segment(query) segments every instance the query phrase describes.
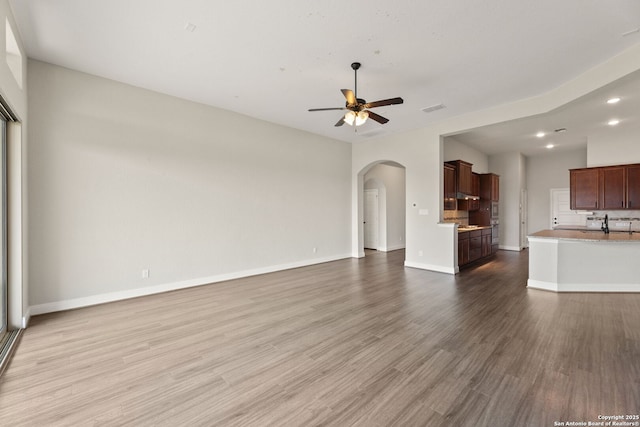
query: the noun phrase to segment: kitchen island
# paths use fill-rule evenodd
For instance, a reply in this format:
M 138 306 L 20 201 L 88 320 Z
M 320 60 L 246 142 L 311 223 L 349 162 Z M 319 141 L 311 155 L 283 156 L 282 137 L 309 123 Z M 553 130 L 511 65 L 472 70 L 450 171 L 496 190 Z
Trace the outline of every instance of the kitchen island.
M 529 236 L 529 272 L 528 287 L 559 292 L 640 292 L 640 233 L 612 232 L 606 235 L 603 231 L 587 230 L 543 230 Z

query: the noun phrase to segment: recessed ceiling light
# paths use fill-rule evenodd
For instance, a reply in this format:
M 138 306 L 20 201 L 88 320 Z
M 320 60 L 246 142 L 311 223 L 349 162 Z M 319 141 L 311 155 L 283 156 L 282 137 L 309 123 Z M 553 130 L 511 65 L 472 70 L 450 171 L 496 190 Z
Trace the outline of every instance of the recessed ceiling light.
M 620 100 L 620 98 L 619 97 L 616 97 L 612 98 L 608 100 L 607 101 L 608 104 L 615 104 L 619 102 Z
M 545 133 L 541 131 L 542 132 L 539 132 L 535 135 L 539 138 L 541 138 L 545 136 Z
M 613 126 L 617 125 L 618 123 L 619 125 L 619 120 L 615 119 L 613 119 L 608 122 L 608 125 Z
M 553 144 L 547 144 L 546 147 L 547 149 L 551 149 L 555 147 L 554 146 Z

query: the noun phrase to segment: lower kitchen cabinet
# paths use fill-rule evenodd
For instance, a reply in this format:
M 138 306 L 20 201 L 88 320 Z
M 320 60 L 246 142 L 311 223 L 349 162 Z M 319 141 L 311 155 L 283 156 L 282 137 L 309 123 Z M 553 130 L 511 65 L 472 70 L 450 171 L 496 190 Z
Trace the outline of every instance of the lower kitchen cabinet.
M 458 265 L 460 266 L 469 263 L 469 232 L 461 232 L 458 236 L 459 239 L 458 244 Z
M 458 236 L 458 266 L 460 267 L 488 257 L 493 254 L 491 245 L 492 239 L 491 228 L 490 227 L 481 229 L 465 231 L 459 231 Z
M 477 260 L 482 257 L 482 243 L 481 230 L 476 230 L 478 231 L 473 231 L 469 232 L 470 237 L 469 238 L 469 261 L 472 262 Z
M 486 230 L 482 230 L 482 257 L 488 256 L 492 254 L 492 232 L 491 228 Z

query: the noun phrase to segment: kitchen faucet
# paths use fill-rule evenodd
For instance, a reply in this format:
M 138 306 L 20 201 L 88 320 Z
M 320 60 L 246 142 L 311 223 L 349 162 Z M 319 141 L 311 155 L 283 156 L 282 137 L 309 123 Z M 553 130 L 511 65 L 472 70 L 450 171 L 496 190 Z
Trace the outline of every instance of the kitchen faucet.
M 603 223 L 601 227 L 601 229 L 605 234 L 609 234 L 608 218 L 608 214 L 605 214 L 604 222 Z

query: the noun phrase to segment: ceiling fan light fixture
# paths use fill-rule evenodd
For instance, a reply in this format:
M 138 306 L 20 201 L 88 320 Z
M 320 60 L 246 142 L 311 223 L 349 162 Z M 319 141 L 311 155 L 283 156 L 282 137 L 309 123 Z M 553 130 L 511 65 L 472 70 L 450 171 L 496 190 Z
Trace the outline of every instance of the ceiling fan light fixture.
M 356 120 L 356 113 L 353 111 L 349 111 L 345 114 L 344 119 L 344 120 L 348 125 L 352 126 L 353 125 L 355 120 Z
M 369 113 L 366 111 L 364 110 L 357 113 L 355 120 L 355 124 L 356 126 L 360 126 L 364 124 L 367 120 L 369 116 Z

